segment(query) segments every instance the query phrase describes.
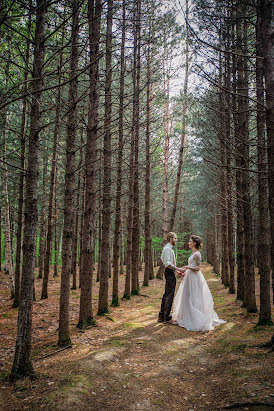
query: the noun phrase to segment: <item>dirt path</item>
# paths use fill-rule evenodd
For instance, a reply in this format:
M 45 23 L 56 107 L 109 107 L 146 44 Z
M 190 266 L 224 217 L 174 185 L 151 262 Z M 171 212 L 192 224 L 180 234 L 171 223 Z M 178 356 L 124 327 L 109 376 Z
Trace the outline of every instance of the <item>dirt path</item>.
M 44 353 L 55 350 L 53 339 L 35 340 L 34 361 L 35 369 L 39 374 L 39 378 L 31 382 L 27 379 L 17 382 L 13 387 L 3 381 L 1 392 L 2 402 L 5 410 L 39 409 L 54 410 L 217 410 L 238 403 L 264 403 L 265 405 L 244 405 L 233 408 L 259 410 L 274 408 L 274 382 L 271 376 L 273 357 L 266 349 L 258 348 L 257 344 L 269 340 L 273 331 L 271 327 L 253 328 L 257 321 L 257 314 L 248 315 L 221 284 L 209 265 L 203 265 L 203 271 L 213 294 L 215 302 L 215 308 L 221 318 L 227 319 L 227 323 L 208 333 L 189 332 L 179 327 L 157 323 L 157 315 L 165 282 L 157 280 L 152 281 L 150 287 L 142 288 L 142 295 L 122 302 L 120 307 L 112 309 L 110 315 L 98 320 L 98 326 L 81 333 L 72 325 L 73 342 L 76 344 L 70 349 L 39 360 Z M 41 301 L 42 307 L 36 307 L 34 318 L 42 320 L 38 312 L 52 307 L 50 300 L 46 303 Z M 56 324 L 55 312 L 51 311 L 51 317 L 45 320 L 53 329 Z M 72 307 L 79 305 L 79 291 L 72 295 Z M 52 301 L 56 299 L 55 288 L 52 283 L 51 289 Z M 75 325 L 74 315 L 73 310 L 72 321 Z

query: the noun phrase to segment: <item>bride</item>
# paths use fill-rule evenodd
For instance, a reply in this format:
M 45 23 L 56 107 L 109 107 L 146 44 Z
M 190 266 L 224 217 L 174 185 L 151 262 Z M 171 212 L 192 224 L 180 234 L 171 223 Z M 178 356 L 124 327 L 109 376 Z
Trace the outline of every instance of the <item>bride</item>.
M 192 331 L 206 331 L 213 330 L 215 326 L 226 323 L 226 321 L 220 319 L 214 309 L 214 303 L 211 293 L 204 277 L 200 269 L 201 256 L 200 251 L 202 244 L 201 238 L 192 234 L 188 244 L 192 251 L 192 253 L 188 260 L 188 265 L 183 267 L 182 269 L 185 275 L 178 289 L 174 302 L 173 317 L 178 325 Z

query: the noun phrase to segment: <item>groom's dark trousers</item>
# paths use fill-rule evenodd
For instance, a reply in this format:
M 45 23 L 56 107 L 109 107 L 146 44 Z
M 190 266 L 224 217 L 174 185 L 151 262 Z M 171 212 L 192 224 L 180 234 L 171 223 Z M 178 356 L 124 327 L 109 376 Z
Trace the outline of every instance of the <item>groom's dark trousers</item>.
M 169 268 L 165 268 L 165 281 L 166 279 L 165 288 L 165 293 L 163 294 L 160 312 L 159 313 L 159 320 L 169 321 L 172 317 L 170 315 L 172 305 L 176 286 L 176 279 L 175 274 L 173 270 Z

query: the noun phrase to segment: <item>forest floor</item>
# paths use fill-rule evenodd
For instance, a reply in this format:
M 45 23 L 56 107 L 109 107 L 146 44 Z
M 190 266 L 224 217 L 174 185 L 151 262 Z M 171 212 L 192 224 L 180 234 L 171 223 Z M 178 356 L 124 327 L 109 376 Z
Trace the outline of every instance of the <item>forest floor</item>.
M 0 385 L 0 409 L 5 411 L 16 410 L 89 410 L 93 411 L 152 410 L 219 410 L 232 408 L 236 410 L 255 410 L 274 409 L 273 353 L 258 345 L 270 340 L 274 327 L 256 327 L 258 314 L 248 314 L 221 283 L 220 278 L 214 274 L 210 265 L 203 264 L 202 269 L 214 298 L 216 311 L 227 323 L 208 333 L 191 332 L 177 326 L 158 323 L 157 316 L 165 282 L 157 279 L 150 282 L 150 286 L 141 288 L 141 295 L 121 302 L 120 307 L 112 308 L 108 316 L 97 317 L 97 326 L 82 332 L 76 328 L 80 294 L 80 290 L 71 290 L 71 331 L 72 347 L 58 352 L 57 337 L 60 278 L 55 279 L 51 276 L 49 284 L 49 298 L 45 300 L 36 299 L 33 309 L 33 344 L 32 357 L 37 379 L 24 379 L 10 385 L 6 377 L 11 368 L 16 338 L 17 309 L 11 308 L 7 275 L 0 273 L 0 364 L 2 369 Z M 94 283 L 94 313 L 96 313 L 98 298 L 98 283 Z M 36 296 L 40 296 L 42 280 L 36 279 Z M 124 276 L 120 276 L 120 291 L 123 295 Z M 256 275 L 257 293 L 259 280 Z M 140 272 L 140 285 L 143 276 Z

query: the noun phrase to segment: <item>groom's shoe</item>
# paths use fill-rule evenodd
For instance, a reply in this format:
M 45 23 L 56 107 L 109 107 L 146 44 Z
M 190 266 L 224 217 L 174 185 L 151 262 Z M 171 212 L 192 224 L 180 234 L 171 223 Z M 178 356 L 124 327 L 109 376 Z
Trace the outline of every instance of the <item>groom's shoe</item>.
M 177 325 L 177 321 L 176 323 L 175 321 L 171 319 L 169 320 L 165 320 L 164 323 L 165 324 Z
M 158 322 L 163 323 L 164 323 L 164 319 L 162 318 L 158 318 Z

